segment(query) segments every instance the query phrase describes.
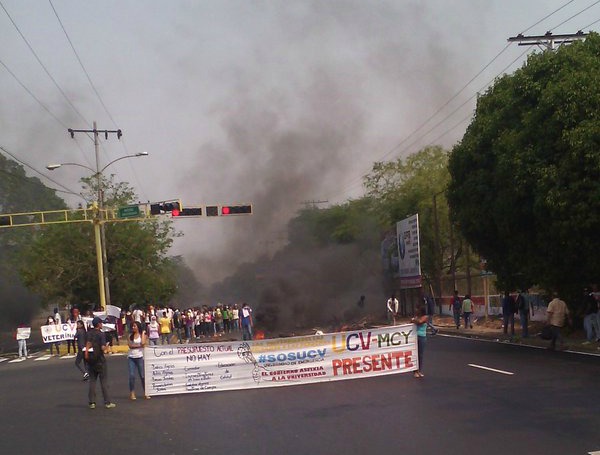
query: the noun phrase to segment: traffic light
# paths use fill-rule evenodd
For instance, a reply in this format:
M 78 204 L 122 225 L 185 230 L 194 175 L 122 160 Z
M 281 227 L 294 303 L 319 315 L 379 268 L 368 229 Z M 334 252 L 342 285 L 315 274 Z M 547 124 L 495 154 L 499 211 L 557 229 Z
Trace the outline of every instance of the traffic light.
M 182 210 L 181 200 L 172 200 L 168 201 L 165 201 L 153 203 L 150 206 L 150 215 L 159 215 L 164 214 L 171 213 L 172 216 L 179 216 Z
M 206 206 L 206 217 L 218 216 L 241 215 L 247 215 L 252 214 L 252 206 L 248 204 L 246 205 L 226 205 L 218 206 L 216 205 Z
M 221 207 L 221 215 L 243 215 L 252 213 L 252 205 L 226 205 Z
M 206 216 L 217 216 L 219 215 L 219 211 L 218 206 L 206 206 Z
M 186 208 L 185 208 L 180 211 L 178 216 L 182 217 L 183 216 L 202 216 L 202 208 L 200 207 L 188 207 Z M 175 216 L 177 215 L 172 215 Z

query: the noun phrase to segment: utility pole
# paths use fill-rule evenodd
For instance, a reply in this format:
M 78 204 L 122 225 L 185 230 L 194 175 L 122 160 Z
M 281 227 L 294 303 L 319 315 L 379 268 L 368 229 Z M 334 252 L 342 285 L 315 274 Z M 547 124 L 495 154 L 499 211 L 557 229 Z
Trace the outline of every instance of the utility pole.
M 101 299 L 100 306 L 105 311 L 107 303 L 110 306 L 110 292 L 106 243 L 105 228 L 102 217 L 104 212 L 104 194 L 102 186 L 102 173 L 100 169 L 99 150 L 99 133 L 104 133 L 106 140 L 110 134 L 116 134 L 119 140 L 122 135 L 121 129 L 115 130 L 98 130 L 96 121 L 93 121 L 93 130 L 85 130 L 67 129 L 73 139 L 75 133 L 92 133 L 94 136 L 96 171 L 95 175 L 97 184 L 98 214 L 98 218 L 93 225 L 99 228 L 99 234 L 100 238 L 98 242 L 98 234 L 96 234 L 97 251 L 99 245 L 101 252 L 101 259 L 102 263 L 100 268 L 100 258 L 98 258 L 99 269 L 102 271 L 99 275 L 100 299 Z
M 531 36 L 525 36 L 521 33 L 514 37 L 510 37 L 506 40 L 509 42 L 518 42 L 518 46 L 527 46 L 536 45 L 543 48 L 546 50 L 554 50 L 557 45 L 569 44 L 575 41 L 583 40 L 589 35 L 580 30 L 574 34 L 564 34 L 554 35 L 549 30 L 545 35 Z

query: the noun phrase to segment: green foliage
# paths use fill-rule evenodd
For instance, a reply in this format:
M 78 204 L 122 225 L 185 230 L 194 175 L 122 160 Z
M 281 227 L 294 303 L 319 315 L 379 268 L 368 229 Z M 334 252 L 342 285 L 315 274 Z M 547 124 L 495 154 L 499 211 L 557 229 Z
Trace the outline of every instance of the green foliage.
M 396 222 L 418 212 L 421 240 L 421 271 L 430 282 L 437 282 L 444 270 L 449 268 L 453 254 L 450 250 L 448 214 L 448 209 L 444 194 L 449 180 L 447 167 L 448 153 L 438 146 L 425 148 L 405 159 L 400 158 L 395 161 L 374 164 L 372 172 L 366 176 L 365 183 L 368 197 L 373 201 L 373 214 L 389 229 L 395 230 Z M 439 236 L 435 237 L 436 216 Z
M 600 249 L 600 93 L 600 36 L 593 33 L 584 41 L 561 47 L 556 51 L 533 55 L 521 69 L 498 80 L 478 101 L 475 117 L 460 143 L 453 149 L 449 163 L 451 178 L 448 195 L 453 216 L 465 237 L 488 261 L 489 268 L 497 273 L 501 285 L 509 289 L 537 284 L 562 291 L 564 295 L 575 295 L 584 285 L 596 281 L 600 275 L 600 258 L 594 252 Z
M 36 229 L 29 227 L 16 228 L 0 228 L 0 296 L 0 308 L 5 316 L 0 323 L 12 326 L 19 323 L 27 323 L 39 308 L 39 298 L 27 290 L 21 282 L 17 273 L 18 263 L 21 257 L 23 246 L 29 244 Z M 26 212 L 41 210 L 53 210 L 65 208 L 65 202 L 55 195 L 54 191 L 46 187 L 36 178 L 27 177 L 22 166 L 0 154 L 0 213 L 4 214 Z
M 177 267 L 166 255 L 176 234 L 169 221 L 149 220 L 105 223 L 107 256 L 111 303 L 126 309 L 132 304 L 168 303 L 177 290 Z M 36 230 L 32 240 L 23 251 L 20 267 L 20 272 L 24 283 L 42 297 L 43 303 L 98 304 L 98 275 L 94 231 L 91 222 L 43 226 Z M 134 192 L 125 183 L 114 183 L 112 176 L 100 182 L 104 189 L 103 198 L 105 207 L 118 207 L 130 204 L 135 198 Z M 90 200 L 98 193 L 96 179 L 81 179 L 86 184 Z

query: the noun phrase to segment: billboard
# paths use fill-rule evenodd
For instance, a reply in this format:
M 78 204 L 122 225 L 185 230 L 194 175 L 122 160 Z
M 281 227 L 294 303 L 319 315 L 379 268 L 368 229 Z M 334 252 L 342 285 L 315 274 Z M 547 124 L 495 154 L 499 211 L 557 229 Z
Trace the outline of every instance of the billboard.
M 422 280 L 420 262 L 420 243 L 418 213 L 396 223 L 396 229 L 398 252 L 400 287 L 401 289 L 418 288 L 422 286 Z

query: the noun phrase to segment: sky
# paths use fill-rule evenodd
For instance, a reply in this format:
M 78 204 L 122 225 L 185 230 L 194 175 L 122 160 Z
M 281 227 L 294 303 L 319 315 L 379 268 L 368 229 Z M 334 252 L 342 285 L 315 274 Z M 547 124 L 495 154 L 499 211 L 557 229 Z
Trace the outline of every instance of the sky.
M 334 1 L 30 0 L 0 0 L 0 146 L 29 165 L 25 170 L 52 188 L 80 193 L 79 179 L 92 173 L 81 166 L 65 166 L 51 172 L 44 167 L 52 163 L 75 163 L 95 169 L 94 141 L 80 133 L 72 139 L 66 129 L 91 129 L 96 120 L 98 129 L 123 130 L 122 138 L 100 136 L 100 168 L 123 156 L 146 152 L 149 156 L 119 160 L 104 171 L 133 186 L 141 203 L 181 198 L 184 206 L 252 203 L 253 216 L 177 219 L 174 227 L 184 235 L 175 239 L 171 254 L 182 256 L 204 284 L 219 281 L 234 271 L 237 264 L 274 252 L 286 243 L 286 223 L 306 205 L 325 207 L 363 196 L 362 179 L 376 162 L 403 158 L 428 145 L 441 145 L 449 150 L 461 138 L 473 114 L 477 93 L 483 93 L 496 77 L 521 67 L 528 52 L 540 51 L 539 47 L 509 44 L 506 39 L 518 34 L 535 35 L 596 31 L 600 26 L 600 0 L 456 0 Z M 61 191 L 57 193 L 74 208 L 82 199 Z

